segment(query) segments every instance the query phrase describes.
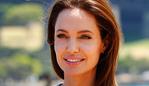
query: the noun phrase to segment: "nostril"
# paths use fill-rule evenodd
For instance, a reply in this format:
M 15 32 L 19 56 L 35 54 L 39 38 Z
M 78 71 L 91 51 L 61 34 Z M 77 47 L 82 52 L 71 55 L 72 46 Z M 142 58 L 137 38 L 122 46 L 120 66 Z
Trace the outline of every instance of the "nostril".
M 75 45 L 69 45 L 71 46 L 67 46 L 67 51 L 71 53 L 74 53 L 79 52 L 79 47 Z
M 78 52 L 79 50 L 79 48 L 75 47 L 68 47 L 67 50 L 69 52 Z

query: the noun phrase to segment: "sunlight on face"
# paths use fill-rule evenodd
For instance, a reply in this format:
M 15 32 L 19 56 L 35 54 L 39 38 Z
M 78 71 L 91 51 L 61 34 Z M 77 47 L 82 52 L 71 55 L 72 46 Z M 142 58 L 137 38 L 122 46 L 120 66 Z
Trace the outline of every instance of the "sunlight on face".
M 57 58 L 57 61 L 60 67 L 64 72 L 64 74 L 68 74 L 72 75 L 81 74 L 87 72 L 94 72 L 99 59 L 100 54 L 102 50 L 103 46 L 99 30 L 98 26 L 97 26 L 95 18 L 90 14 L 83 10 L 75 8 L 76 9 L 66 9 L 61 12 L 58 17 L 56 22 L 55 29 L 55 35 L 54 39 L 55 39 L 54 46 Z

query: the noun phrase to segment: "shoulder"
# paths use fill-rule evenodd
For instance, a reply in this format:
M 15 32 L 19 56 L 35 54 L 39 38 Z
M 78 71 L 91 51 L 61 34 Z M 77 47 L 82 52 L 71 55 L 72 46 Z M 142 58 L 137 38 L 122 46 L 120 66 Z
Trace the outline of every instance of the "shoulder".
M 56 86 L 63 86 L 63 83 L 60 83 Z
M 63 86 L 64 82 L 63 80 L 57 80 L 53 81 L 53 82 L 51 86 Z

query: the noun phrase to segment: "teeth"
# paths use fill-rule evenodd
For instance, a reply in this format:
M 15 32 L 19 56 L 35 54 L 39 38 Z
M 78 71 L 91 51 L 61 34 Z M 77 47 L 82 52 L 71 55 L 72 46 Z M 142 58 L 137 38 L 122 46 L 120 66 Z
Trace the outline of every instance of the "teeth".
M 82 59 L 77 60 L 79 59 L 66 59 L 66 61 L 71 62 L 80 62 L 81 60 Z

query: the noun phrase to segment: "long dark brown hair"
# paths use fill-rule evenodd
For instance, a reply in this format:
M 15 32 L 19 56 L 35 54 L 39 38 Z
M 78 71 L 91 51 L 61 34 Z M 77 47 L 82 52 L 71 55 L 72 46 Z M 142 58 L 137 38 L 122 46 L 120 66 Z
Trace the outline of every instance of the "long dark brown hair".
M 118 53 L 120 41 L 120 35 L 121 35 L 119 26 L 112 12 L 112 10 L 107 0 L 57 0 L 54 5 L 51 11 L 48 22 L 48 42 L 50 45 L 52 61 L 53 66 L 55 71 L 60 78 L 64 79 L 64 73 L 57 63 L 56 56 L 54 49 L 54 40 L 55 24 L 58 16 L 62 10 L 72 8 L 78 8 L 83 10 L 94 16 L 96 19 L 96 21 L 100 30 L 101 35 L 105 48 L 104 52 L 100 55 L 100 58 L 97 65 L 96 76 L 95 82 L 95 86 L 116 86 L 115 73 L 117 65 Z

